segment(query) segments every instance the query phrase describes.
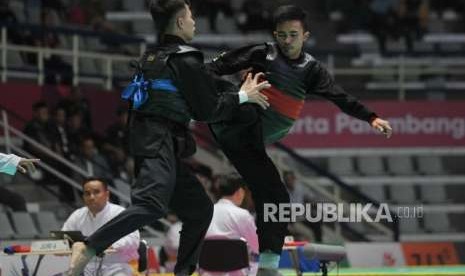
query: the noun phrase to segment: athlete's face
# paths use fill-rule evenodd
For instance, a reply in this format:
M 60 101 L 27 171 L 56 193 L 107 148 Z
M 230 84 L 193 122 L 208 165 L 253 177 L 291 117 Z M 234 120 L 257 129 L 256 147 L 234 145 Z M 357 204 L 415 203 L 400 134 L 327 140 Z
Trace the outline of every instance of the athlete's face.
M 187 42 L 191 41 L 193 39 L 195 32 L 195 21 L 193 18 L 192 13 L 190 8 L 186 3 L 185 8 L 185 10 L 181 11 L 180 15 L 177 19 L 177 25 L 181 32 L 182 38 Z
M 284 55 L 291 59 L 297 59 L 301 54 L 304 42 L 309 38 L 309 32 L 304 30 L 303 26 L 301 21 L 297 20 L 290 20 L 277 24 L 276 29 L 274 32 L 275 39 Z

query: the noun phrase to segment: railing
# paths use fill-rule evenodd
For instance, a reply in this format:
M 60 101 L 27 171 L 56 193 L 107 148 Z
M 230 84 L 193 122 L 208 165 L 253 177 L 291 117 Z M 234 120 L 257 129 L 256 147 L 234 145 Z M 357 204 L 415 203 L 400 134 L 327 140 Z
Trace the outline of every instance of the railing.
M 54 55 L 71 58 L 72 76 L 72 86 L 78 86 L 81 82 L 85 72 L 81 72 L 79 66 L 80 59 L 90 59 L 98 61 L 105 65 L 105 69 L 100 76 L 88 78 L 85 79 L 95 82 L 95 80 L 104 82 L 104 87 L 108 90 L 112 90 L 114 77 L 113 66 L 116 62 L 127 62 L 138 57 L 125 55 L 86 51 L 80 48 L 82 40 L 88 38 L 105 38 L 116 43 L 138 44 L 139 51 L 139 55 L 146 51 L 146 43 L 144 39 L 129 36 L 119 35 L 109 35 L 98 32 L 73 28 L 42 28 L 39 26 L 26 24 L 13 26 L 8 24 L 1 24 L 1 39 L 0 44 L 1 58 L 0 62 L 1 66 L 1 81 L 6 82 L 10 76 L 14 75 L 23 78 L 27 76 L 31 76 L 37 80 L 38 85 L 43 85 L 45 72 L 44 61 L 46 56 Z M 60 49 L 10 44 L 8 41 L 8 29 L 11 28 L 29 30 L 37 36 L 50 33 L 58 35 L 71 36 L 72 45 L 71 49 L 61 48 Z M 16 68 L 13 70 L 9 70 L 8 58 L 9 52 L 30 53 L 37 55 L 37 68 Z M 14 74 L 16 70 L 19 74 Z
M 49 149 L 10 125 L 9 124 L 8 115 L 6 111 L 0 108 L 2 120 L 0 123 L 0 127 L 3 128 L 6 143 L 5 146 L 8 153 L 15 152 L 22 156 L 30 158 L 36 158 L 29 153 L 25 151 L 20 147 L 12 143 L 11 142 L 11 134 L 30 144 L 41 152 L 49 157 L 53 160 L 58 162 L 64 165 L 74 173 L 85 178 L 90 177 L 89 173 L 71 162 L 65 158 Z M 50 173 L 67 184 L 80 191 L 82 191 L 81 185 L 72 178 L 62 173 L 53 167 L 44 162 L 39 162 L 37 166 Z M 112 194 L 116 195 L 125 203 L 130 204 L 131 201 L 129 196 L 120 192 L 120 191 L 113 187 L 109 186 L 108 188 Z M 157 237 L 163 236 L 163 234 L 152 228 L 147 226 L 143 228 L 151 234 Z M 169 225 L 169 223 L 164 219 L 159 220 L 165 225 Z M 128 185 L 130 184 L 126 183 L 124 184 Z
M 314 171 L 324 179 L 329 182 L 334 189 L 332 193 L 326 190 L 324 186 L 319 185 L 315 185 L 315 183 L 308 179 L 298 176 L 306 186 L 308 188 L 316 192 L 330 202 L 348 204 L 342 197 L 342 193 L 343 191 L 356 197 L 357 201 L 360 201 L 364 203 L 372 203 L 375 208 L 379 208 L 381 203 L 369 197 L 347 184 L 338 177 L 314 164 L 310 161 L 293 150 L 280 143 L 276 143 L 275 145 L 279 152 L 291 157 L 296 162 Z M 370 223 L 369 225 L 385 235 L 390 240 L 399 241 L 399 225 L 397 219 L 394 218 L 393 224 L 387 226 L 381 223 Z M 275 158 L 277 165 L 282 169 L 295 169 L 289 168 L 289 163 Z M 337 223 L 335 225 L 335 232 L 339 237 L 343 237 L 342 232 L 341 224 Z M 350 208 L 344 208 L 344 211 L 348 211 Z
M 87 51 L 80 48 L 81 40 L 91 37 L 98 38 L 103 34 L 72 28 L 59 28 L 41 29 L 37 26 L 25 25 L 20 27 L 44 33 L 50 32 L 73 37 L 71 49 L 56 49 L 9 44 L 8 39 L 8 29 L 13 26 L 7 25 L 1 25 L 1 39 L 0 43 L 1 59 L 1 81 L 5 82 L 12 76 L 24 78 L 28 76 L 36 79 L 39 85 L 43 85 L 45 72 L 44 63 L 45 57 L 51 54 L 71 58 L 72 62 L 72 84 L 76 86 L 84 82 L 102 83 L 107 90 L 113 89 L 113 82 L 115 78 L 114 65 L 120 62 L 127 63 L 145 51 L 146 47 L 146 40 L 139 38 L 131 38 L 127 36 L 103 36 L 110 37 L 114 42 L 124 38 L 129 43 L 139 43 L 138 55 L 124 55 Z M 336 55 L 326 52 L 323 59 L 329 70 L 335 77 L 342 76 L 394 76 L 396 81 L 382 82 L 368 82 L 364 89 L 372 90 L 381 89 L 397 91 L 399 100 L 404 100 L 409 89 L 428 89 L 428 85 L 420 81 L 414 82 L 408 81 L 408 76 L 417 76 L 421 74 L 426 74 L 433 76 L 451 75 L 456 76 L 465 76 L 465 58 L 455 57 L 424 57 L 418 58 L 401 56 L 393 58 L 386 58 L 370 55 L 354 59 L 350 67 L 344 68 L 336 65 Z M 12 69 L 8 61 L 8 55 L 12 52 L 32 53 L 38 56 L 37 68 L 16 68 Z M 96 76 L 89 77 L 80 69 L 79 64 L 82 59 L 90 59 L 104 65 L 104 70 Z M 212 45 L 230 45 L 227 39 L 220 36 L 213 36 L 205 35 L 197 37 L 197 44 L 202 48 L 212 48 Z M 441 88 L 452 90 L 465 90 L 465 81 L 455 81 L 440 84 Z M 242 38 L 234 37 L 231 41 L 242 41 L 246 43 L 252 40 L 257 43 L 257 36 L 243 36 Z M 269 40 L 269 35 L 263 35 L 258 39 Z M 129 70 L 126 75 L 119 76 L 129 80 L 130 74 Z M 219 46 L 213 46 L 217 51 Z M 310 43 L 307 47 L 312 47 Z

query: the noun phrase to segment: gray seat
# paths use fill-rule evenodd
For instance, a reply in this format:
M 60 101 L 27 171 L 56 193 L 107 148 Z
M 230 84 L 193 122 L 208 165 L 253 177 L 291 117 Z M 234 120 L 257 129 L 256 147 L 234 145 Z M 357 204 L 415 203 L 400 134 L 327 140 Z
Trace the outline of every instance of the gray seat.
M 95 75 L 99 73 L 96 66 L 95 61 L 95 60 L 87 58 L 81 58 L 79 61 L 79 70 L 81 74 L 90 75 Z
M 54 231 L 62 229 L 61 228 L 56 218 L 54 213 L 46 211 L 42 212 L 36 213 L 36 217 L 37 221 L 40 231 L 40 235 L 42 238 L 46 238 L 50 236 L 49 235 L 50 231 Z
M 383 160 L 381 156 L 362 156 L 358 157 L 358 164 L 359 172 L 360 172 L 365 175 L 372 176 L 386 175 L 386 173 L 384 167 Z
M 12 213 L 12 219 L 16 233 L 16 238 L 21 239 L 21 238 L 26 239 L 36 238 L 39 237 L 39 233 L 36 227 L 30 214 L 26 212 L 16 212 Z
M 331 172 L 337 175 L 348 176 L 356 175 L 354 163 L 351 157 L 343 156 L 337 156 L 335 157 L 329 157 L 328 160 L 328 167 Z
M 415 189 L 414 185 L 410 184 L 403 184 L 399 185 L 392 185 L 388 188 L 390 188 L 391 201 L 392 200 L 398 203 L 413 203 L 416 199 Z
M 393 174 L 396 175 L 411 175 L 415 174 L 413 163 L 411 156 L 401 155 L 397 156 L 388 156 L 387 159 L 388 171 Z
M 24 66 L 24 64 L 19 51 L 8 51 L 7 60 L 7 66 L 11 68 L 20 68 Z
M 374 200 L 379 201 L 377 202 L 382 202 L 386 201 L 386 196 L 384 188 L 384 185 L 376 184 L 372 184 L 374 185 L 368 185 L 358 186 L 360 187 L 359 190 L 366 195 Z
M 422 232 L 420 228 L 418 219 L 416 218 L 400 218 L 399 221 L 399 229 L 401 234 L 411 234 L 415 233 Z
M 0 213 L 0 239 L 10 239 L 15 237 L 15 232 L 6 213 Z
M 445 213 L 425 213 L 423 218 L 424 222 L 424 225 L 427 230 L 434 232 L 450 232 L 452 231 L 448 215 Z
M 441 157 L 439 156 L 420 156 L 417 158 L 418 166 L 418 171 L 423 174 L 428 175 L 439 175 L 444 174 L 446 173 L 443 166 Z
M 446 174 L 446 170 L 444 168 L 441 157 L 436 155 L 437 156 L 420 156 L 417 158 L 418 168 L 419 173 L 427 175 L 442 175 Z M 434 185 L 422 185 L 420 188 L 420 193 L 422 200 L 428 202 L 437 203 L 446 202 L 449 200 L 447 195 L 446 186 L 439 183 Z
M 144 0 L 123 0 L 122 5 L 124 10 L 129 11 L 143 11 L 146 9 L 145 6 Z
M 420 186 L 420 193 L 422 201 L 433 203 L 444 203 L 448 201 L 449 201 L 449 199 L 447 195 L 446 188 L 445 184 L 435 184 L 433 185 L 424 185 Z
M 131 186 L 124 182 L 119 179 L 115 179 L 114 182 L 116 189 L 121 193 L 130 197 L 131 193 Z M 118 196 L 120 200 L 122 205 L 126 206 L 129 204 L 125 204 L 122 202 L 127 202 L 122 197 Z

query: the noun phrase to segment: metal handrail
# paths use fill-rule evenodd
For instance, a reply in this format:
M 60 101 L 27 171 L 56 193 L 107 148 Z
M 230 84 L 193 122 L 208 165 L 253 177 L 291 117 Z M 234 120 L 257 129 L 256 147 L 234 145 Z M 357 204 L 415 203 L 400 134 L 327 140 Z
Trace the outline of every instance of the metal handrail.
M 0 121 L 0 126 L 7 130 L 4 134 L 9 136 L 10 132 L 38 149 L 50 157 L 71 169 L 73 171 L 81 176 L 86 177 L 91 176 L 85 171 L 68 160 L 44 146 L 25 134 L 13 127 L 9 125 L 7 120 L 8 116 L 5 110 L 1 110 L 3 121 Z M 38 166 L 51 173 L 74 188 L 82 192 L 82 186 L 73 179 L 57 170 L 44 162 L 39 162 Z M 115 187 L 107 186 L 111 193 L 119 197 L 124 203 L 130 203 L 131 201 L 129 196 L 118 191 Z M 10 143 L 8 146 L 23 156 L 33 158 L 34 156 L 15 145 Z M 151 234 L 157 236 L 163 235 L 158 231 L 146 225 L 144 229 Z M 166 219 L 160 219 L 160 222 L 165 225 L 170 225 Z M 9 141 L 9 138 L 5 140 Z M 128 185 L 130 184 L 126 183 L 124 184 Z

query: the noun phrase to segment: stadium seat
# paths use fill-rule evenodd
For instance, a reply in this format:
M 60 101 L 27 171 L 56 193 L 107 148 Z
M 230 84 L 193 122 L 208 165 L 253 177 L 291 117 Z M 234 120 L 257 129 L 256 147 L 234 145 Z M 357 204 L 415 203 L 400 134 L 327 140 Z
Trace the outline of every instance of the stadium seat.
M 436 156 L 418 156 L 417 160 L 418 166 L 418 171 L 423 174 L 430 175 L 439 175 L 444 174 L 446 173 L 443 166 L 442 161 L 440 156 L 434 155 Z
M 376 176 L 385 175 L 386 173 L 384 167 L 383 160 L 381 156 L 362 156 L 358 157 L 358 166 L 359 172 L 365 175 L 370 176 Z
M 346 176 L 351 176 L 356 174 L 355 169 L 354 163 L 351 157 L 347 156 L 337 156 L 333 157 L 329 157 L 328 160 L 328 167 L 330 171 L 331 172 L 337 175 Z
M 449 201 L 449 199 L 447 195 L 446 188 L 445 184 L 437 183 L 433 185 L 424 185 L 420 186 L 420 193 L 422 201 L 428 202 L 431 203 L 444 203 L 448 201 Z
M 379 202 L 385 202 L 386 200 L 386 196 L 385 192 L 384 185 L 376 184 L 371 184 L 373 185 L 368 185 L 358 186 L 360 187 L 359 190 L 366 195 L 374 200 L 378 201 Z
M 389 190 L 390 188 L 390 199 L 398 203 L 412 203 L 416 200 L 415 187 L 414 185 L 406 183 L 404 183 L 400 185 L 390 185 Z
M 393 174 L 396 175 L 411 175 L 415 174 L 413 163 L 411 156 L 401 155 L 395 155 L 393 156 L 388 156 L 387 159 L 388 171 Z
M 6 213 L 0 213 L 0 239 L 10 239 L 15 237 L 15 233 Z
M 45 238 L 49 237 L 50 230 L 51 231 L 58 230 L 62 229 L 61 228 L 56 218 L 54 213 L 45 211 L 44 212 L 40 212 L 36 214 L 36 217 L 38 225 L 40 230 L 40 234 L 41 238 Z
M 26 212 L 13 212 L 12 215 L 12 219 L 16 233 L 16 238 L 21 239 L 21 238 L 26 239 L 37 238 L 39 237 L 39 233 L 36 227 L 30 214 Z
M 400 234 L 411 234 L 415 233 L 422 232 L 420 228 L 418 219 L 416 218 L 400 218 L 399 221 L 399 226 Z
M 451 232 L 451 227 L 449 217 L 447 214 L 443 213 L 425 213 L 423 218 L 424 222 L 425 229 L 426 229 L 433 232 Z
M 131 186 L 119 179 L 115 179 L 114 182 L 116 189 L 123 194 L 128 196 L 129 197 L 130 197 L 131 191 Z M 126 206 L 128 204 L 124 204 L 122 203 L 127 201 L 121 197 L 119 197 L 121 204 Z

